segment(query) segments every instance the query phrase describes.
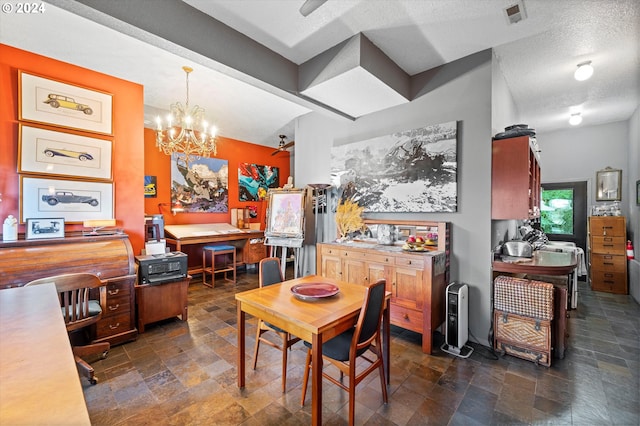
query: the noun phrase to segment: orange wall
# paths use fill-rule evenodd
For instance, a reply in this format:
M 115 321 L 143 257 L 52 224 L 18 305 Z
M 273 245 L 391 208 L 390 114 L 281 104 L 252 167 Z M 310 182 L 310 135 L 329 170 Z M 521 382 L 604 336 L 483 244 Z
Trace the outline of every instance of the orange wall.
M 271 155 L 275 148 L 262 146 L 223 137 L 217 137 L 217 158 L 228 160 L 229 176 L 229 213 L 177 213 L 174 217 L 170 211 L 171 195 L 170 156 L 161 153 L 155 146 L 155 130 L 144 128 L 145 150 L 145 175 L 157 176 L 157 198 L 145 198 L 145 210 L 148 215 L 162 213 L 166 224 L 225 223 L 230 223 L 230 213 L 232 208 L 240 208 L 254 205 L 258 207 L 259 218 L 251 220 L 259 223 L 264 231 L 266 202 L 239 202 L 238 174 L 237 170 L 240 163 L 250 163 L 279 167 L 279 186 L 282 187 L 286 182 L 290 172 L 290 159 L 288 154 Z M 160 208 L 159 204 L 164 204 Z
M 22 70 L 53 79 L 103 91 L 113 94 L 113 136 L 108 138 L 113 141 L 112 167 L 113 171 L 115 216 L 118 225 L 128 234 L 135 253 L 139 253 L 144 244 L 144 201 L 141 189 L 145 170 L 134 165 L 144 163 L 144 126 L 143 89 L 141 85 L 123 80 L 63 62 L 0 44 L 0 191 L 2 198 L 0 205 L 0 221 L 10 214 L 19 217 L 19 180 L 17 172 L 18 132 L 18 70 Z M 66 232 L 82 229 L 80 224 L 68 224 L 65 228 Z M 24 232 L 24 226 L 20 225 L 19 232 Z M 86 136 L 95 136 L 86 132 Z
M 284 185 L 290 172 L 289 154 L 270 155 L 275 149 L 240 141 L 219 137 L 217 158 L 228 160 L 229 174 L 229 213 L 179 213 L 173 217 L 170 211 L 170 157 L 159 152 L 155 145 L 155 134 L 153 130 L 144 128 L 144 106 L 143 89 L 141 85 L 5 45 L 0 44 L 0 189 L 3 198 L 0 204 L 0 223 L 8 214 L 19 217 L 19 178 L 17 172 L 18 140 L 18 69 L 53 79 L 113 94 L 113 113 L 114 135 L 107 138 L 113 141 L 112 165 L 113 169 L 115 216 L 118 225 L 129 235 L 135 255 L 144 247 L 144 228 L 145 214 L 159 214 L 159 203 L 166 203 L 167 207 L 162 208 L 166 224 L 178 224 L 224 222 L 230 223 L 230 209 L 257 205 L 260 217 L 252 222 L 260 222 L 263 230 L 266 202 L 239 202 L 237 168 L 240 163 L 252 163 L 279 167 L 280 186 Z M 143 192 L 144 175 L 153 175 L 157 177 L 158 198 L 145 198 Z M 68 224 L 64 227 L 67 232 L 82 229 L 81 224 Z M 19 232 L 24 233 L 24 225 L 20 225 Z M 79 132 L 88 136 L 95 134 Z

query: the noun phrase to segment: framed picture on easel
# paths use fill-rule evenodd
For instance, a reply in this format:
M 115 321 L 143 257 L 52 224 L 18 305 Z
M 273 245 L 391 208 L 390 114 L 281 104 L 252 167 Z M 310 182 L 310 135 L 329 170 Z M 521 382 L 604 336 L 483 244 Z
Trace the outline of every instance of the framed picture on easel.
M 270 189 L 267 194 L 268 206 L 268 215 L 265 233 L 265 237 L 294 238 L 304 238 L 305 189 Z

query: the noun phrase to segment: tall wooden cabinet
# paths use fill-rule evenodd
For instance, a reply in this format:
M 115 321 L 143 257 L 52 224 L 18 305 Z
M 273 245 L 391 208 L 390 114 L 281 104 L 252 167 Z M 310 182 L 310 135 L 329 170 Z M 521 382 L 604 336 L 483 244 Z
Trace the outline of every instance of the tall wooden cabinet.
M 589 248 L 590 278 L 592 290 L 621 294 L 628 294 L 626 247 L 626 218 L 619 216 L 590 216 L 589 221 Z
M 539 149 L 535 138 L 527 136 L 523 136 L 492 141 L 492 219 L 534 219 L 540 216 L 541 179 L 540 174 Z
M 386 290 L 391 292 L 391 305 L 390 309 L 391 323 L 422 334 L 422 351 L 430 354 L 432 350 L 432 332 L 444 322 L 445 292 L 446 255 L 444 251 L 422 252 L 405 252 L 398 246 L 383 246 L 372 243 L 354 243 L 322 243 L 317 245 L 317 271 L 324 276 L 356 284 L 370 284 L 382 278 L 386 279 Z

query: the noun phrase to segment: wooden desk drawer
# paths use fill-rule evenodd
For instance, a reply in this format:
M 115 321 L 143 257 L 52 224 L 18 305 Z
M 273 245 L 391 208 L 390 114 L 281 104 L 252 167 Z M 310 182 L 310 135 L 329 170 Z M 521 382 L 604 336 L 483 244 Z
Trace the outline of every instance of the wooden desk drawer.
M 327 255 L 332 255 L 336 256 L 341 254 L 341 250 L 338 249 L 334 247 L 322 246 L 321 253 Z
M 250 264 L 259 263 L 262 259 L 266 257 L 266 248 L 264 243 L 247 243 L 244 249 L 243 257 L 244 262 Z
M 123 313 L 131 311 L 130 295 L 125 294 L 114 297 L 107 298 L 107 303 L 106 310 L 103 314 L 103 318 L 117 315 Z
M 366 254 L 366 258 L 369 262 L 373 262 L 383 264 L 393 265 L 395 260 L 393 256 L 381 254 L 368 254 L 370 253 Z
M 125 280 L 116 281 L 106 284 L 106 290 L 107 298 L 108 300 L 114 297 L 124 296 L 128 296 L 131 291 L 131 283 Z
M 590 231 L 593 236 L 617 236 L 625 238 L 626 234 L 625 223 L 624 217 L 590 217 Z
M 420 333 L 423 333 L 423 314 L 422 312 L 396 305 L 392 303 L 390 313 L 391 324 L 413 331 Z
M 348 250 L 341 250 L 340 252 L 340 256 L 344 258 L 351 259 L 364 260 L 368 258 L 366 253 L 364 252 Z
M 128 331 L 132 329 L 131 316 L 129 312 L 127 312 L 112 316 L 104 317 L 97 323 L 97 328 L 96 335 L 97 339 Z
M 626 268 L 626 256 L 624 255 L 600 254 L 592 253 L 591 266 L 592 270 L 597 271 L 619 272 Z
M 591 282 L 592 290 L 597 291 L 602 291 L 620 294 L 627 294 L 626 271 L 618 272 L 599 271 L 591 269 Z
M 592 253 L 619 254 L 626 254 L 626 244 L 625 237 L 596 236 L 592 236 L 592 245 L 591 249 Z
M 403 256 L 404 257 L 399 257 L 395 259 L 395 263 L 397 266 L 401 266 L 419 269 L 424 269 L 424 262 L 421 257 Z

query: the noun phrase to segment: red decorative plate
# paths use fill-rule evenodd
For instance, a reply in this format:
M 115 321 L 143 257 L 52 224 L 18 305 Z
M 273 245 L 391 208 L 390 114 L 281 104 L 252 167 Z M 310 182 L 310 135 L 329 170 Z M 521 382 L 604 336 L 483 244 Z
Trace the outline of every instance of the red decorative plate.
M 303 300 L 311 300 L 321 298 L 330 297 L 335 295 L 339 293 L 339 288 L 333 284 L 323 283 L 310 283 L 308 284 L 303 284 L 295 285 L 291 288 L 291 292 L 297 297 Z

